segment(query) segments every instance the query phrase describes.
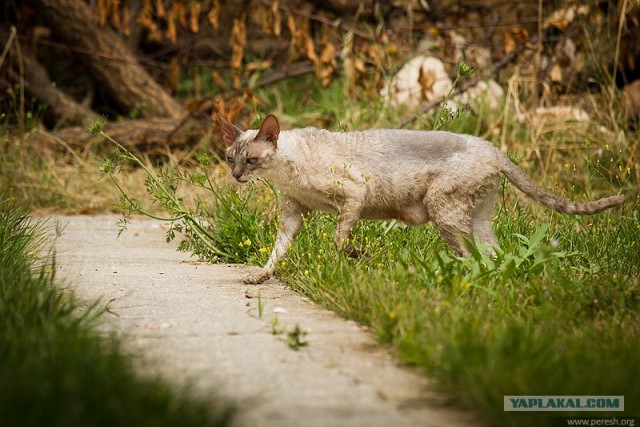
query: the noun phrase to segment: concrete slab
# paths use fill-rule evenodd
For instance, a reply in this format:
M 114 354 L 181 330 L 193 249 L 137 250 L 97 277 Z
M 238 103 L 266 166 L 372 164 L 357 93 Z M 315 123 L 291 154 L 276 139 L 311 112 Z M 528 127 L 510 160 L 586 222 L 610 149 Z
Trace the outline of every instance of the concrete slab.
M 160 374 L 178 385 L 190 384 L 197 393 L 207 396 L 212 392 L 239 403 L 240 411 L 234 425 L 259 427 L 292 426 L 454 426 L 477 425 L 474 415 L 446 405 L 425 376 L 397 363 L 391 350 L 379 344 L 366 329 L 314 304 L 273 279 L 261 285 L 243 285 L 240 280 L 250 267 L 200 263 L 175 250 L 175 244 L 164 243 L 164 226 L 159 222 L 143 219 L 134 219 L 127 231 L 117 238 L 116 216 L 63 216 L 54 218 L 64 230 L 56 242 L 58 282 L 72 289 L 88 305 L 97 300 L 106 311 L 102 327 L 120 336 L 128 351 L 141 355 L 139 369 Z M 297 325 L 308 334 L 304 338 L 309 344 L 296 352 L 286 345 L 286 334 L 272 334 L 274 316 L 283 328 L 290 330 Z M 263 305 L 263 315 L 259 316 L 259 304 Z

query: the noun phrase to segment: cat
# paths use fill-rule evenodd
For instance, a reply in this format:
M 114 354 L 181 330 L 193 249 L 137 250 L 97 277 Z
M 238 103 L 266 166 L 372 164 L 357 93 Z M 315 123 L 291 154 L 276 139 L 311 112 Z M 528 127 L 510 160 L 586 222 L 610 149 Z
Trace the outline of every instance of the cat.
M 529 197 L 556 211 L 569 214 L 590 215 L 623 204 L 624 196 L 618 195 L 587 202 L 573 202 L 556 196 L 537 185 L 503 153 L 485 140 L 474 136 L 441 131 L 424 131 L 384 129 L 347 132 L 333 132 L 313 127 L 280 131 L 279 121 L 272 115 L 266 116 L 259 130 L 240 130 L 219 113 L 217 118 L 227 150 L 226 159 L 236 180 L 242 183 L 258 178 L 271 180 L 280 194 L 280 222 L 274 245 L 267 263 L 260 272 L 245 278 L 244 283 L 260 283 L 271 277 L 301 228 L 303 216 L 314 210 L 338 213 L 335 244 L 350 255 L 359 255 L 360 251 L 351 244 L 351 231 L 359 219 L 395 219 L 412 226 L 433 222 L 444 240 L 458 256 L 470 255 L 464 240 L 477 235 L 480 241 L 499 248 L 492 229 L 492 217 L 501 173 Z

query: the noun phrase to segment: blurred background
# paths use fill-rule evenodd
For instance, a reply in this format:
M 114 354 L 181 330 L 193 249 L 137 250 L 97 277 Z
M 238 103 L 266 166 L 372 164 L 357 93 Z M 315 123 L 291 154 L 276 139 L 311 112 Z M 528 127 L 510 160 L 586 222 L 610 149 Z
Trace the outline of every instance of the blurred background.
M 417 0 L 360 1 L 356 0 L 231 0 L 5 0 L 0 7 L 0 135 L 6 164 L 38 162 L 34 170 L 62 171 L 70 162 L 86 161 L 100 149 L 101 139 L 87 139 L 87 127 L 97 120 L 105 121 L 107 134 L 152 158 L 192 157 L 198 149 L 220 154 L 224 150 L 212 114 L 220 111 L 241 127 L 255 126 L 263 114 L 276 113 L 285 127 L 309 125 L 343 130 L 373 127 L 443 129 L 480 135 L 507 151 L 517 152 L 524 162 L 535 162 L 534 176 L 555 184 L 559 168 L 566 174 L 561 178 L 577 188 L 576 194 L 592 190 L 581 174 L 572 177 L 571 172 L 593 166 L 610 183 L 637 190 L 639 150 L 635 132 L 640 104 L 640 3 L 636 0 L 541 1 Z M 85 196 L 61 171 L 57 179 L 67 191 L 48 202 L 67 209 L 89 211 L 110 206 L 100 201 L 100 190 Z M 23 183 L 34 178 L 7 173 L 0 177 L 5 184 L 16 181 L 24 198 L 39 199 L 44 194 L 30 194 Z M 42 189 L 43 178 L 31 186 Z M 53 193 L 62 193 L 58 184 Z

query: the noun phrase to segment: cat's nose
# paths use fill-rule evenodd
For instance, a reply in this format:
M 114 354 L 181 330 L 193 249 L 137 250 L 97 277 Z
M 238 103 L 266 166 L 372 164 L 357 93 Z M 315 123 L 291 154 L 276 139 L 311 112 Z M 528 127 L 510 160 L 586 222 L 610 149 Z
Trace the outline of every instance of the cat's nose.
M 232 173 L 233 177 L 237 180 L 241 179 L 240 178 L 244 173 L 244 172 L 243 168 L 235 166 L 237 167 L 233 168 Z

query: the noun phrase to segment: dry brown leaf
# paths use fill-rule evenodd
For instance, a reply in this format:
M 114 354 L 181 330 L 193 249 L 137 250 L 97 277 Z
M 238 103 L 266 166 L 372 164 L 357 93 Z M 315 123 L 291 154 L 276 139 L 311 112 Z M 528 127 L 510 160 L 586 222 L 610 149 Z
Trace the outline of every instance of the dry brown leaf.
M 171 42 L 175 43 L 177 40 L 177 36 L 176 13 L 176 8 L 171 8 L 167 15 L 167 23 L 166 36 Z
M 554 65 L 551 70 L 550 75 L 551 81 L 556 82 L 562 82 L 563 78 L 563 74 L 562 69 L 558 64 L 554 64 Z
M 238 73 L 234 73 L 232 76 L 232 87 L 236 89 L 238 89 L 242 87 L 242 81 L 239 74 Z
M 144 0 L 142 9 L 138 18 L 136 22 L 144 28 L 148 30 L 148 38 L 153 41 L 161 41 L 163 36 L 158 27 L 153 19 L 153 6 L 150 0 Z
M 131 33 L 130 20 L 129 10 L 128 7 L 124 7 L 122 13 L 122 21 L 123 23 L 122 28 L 123 34 L 128 37 Z
M 303 57 L 310 59 L 315 63 L 317 59 L 315 51 L 315 47 L 312 39 L 309 33 L 309 24 L 308 19 L 301 17 L 295 18 L 290 14 L 287 19 L 287 25 L 292 36 L 289 51 L 289 61 L 294 62 Z
M 149 29 L 153 23 L 152 17 L 153 13 L 153 9 L 151 4 L 151 0 L 144 0 L 142 8 L 139 15 L 137 19 L 137 23 L 146 29 Z
M 253 61 L 246 64 L 244 68 L 248 71 L 259 71 L 264 70 L 269 68 L 273 65 L 274 61 L 272 60 L 262 60 L 260 61 Z
M 289 61 L 294 62 L 301 56 L 299 52 L 298 39 L 297 35 L 298 31 L 296 26 L 295 19 L 292 15 L 287 15 L 287 26 L 291 34 L 291 39 L 289 49 Z
M 212 70 L 211 72 L 212 80 L 215 85 L 219 87 L 223 87 L 225 84 L 224 78 L 220 72 L 216 70 Z
M 187 28 L 186 8 L 185 7 L 183 3 L 177 0 L 174 0 L 173 7 L 174 10 L 175 8 L 176 15 L 178 22 L 182 28 Z
M 214 0 L 210 9 L 207 15 L 207 19 L 214 30 L 217 30 L 219 23 L 219 15 L 221 10 L 220 1 L 218 0 Z
M 511 33 L 507 32 L 505 35 L 504 46 L 504 50 L 505 54 L 509 54 L 514 52 L 516 49 L 516 43 L 515 39 Z
M 227 117 L 230 122 L 236 122 L 240 117 L 243 111 L 247 110 L 249 104 L 253 104 L 254 107 L 260 103 L 259 98 L 254 93 L 247 89 L 244 89 L 241 95 L 233 97 L 226 104 L 223 97 L 219 96 L 214 99 L 212 103 L 212 111 L 211 118 L 214 123 L 214 127 L 218 126 L 215 117 L 216 113 L 219 113 Z
M 219 96 L 214 99 L 214 100 L 212 104 L 213 108 L 211 117 L 213 122 L 217 124 L 217 120 L 215 118 L 215 113 L 219 113 L 227 117 L 228 120 L 228 116 L 226 112 L 225 102 L 223 96 Z
M 623 88 L 622 93 L 622 100 L 623 110 L 627 118 L 632 119 L 637 119 L 640 115 L 640 80 L 636 80 Z
M 118 0 L 111 0 L 110 3 L 110 12 L 109 10 L 110 18 L 110 22 L 112 26 L 116 29 L 120 29 L 121 27 L 120 12 L 120 1 Z
M 279 37 L 281 33 L 281 18 L 279 8 L 279 0 L 275 0 L 271 5 L 262 4 L 252 10 L 251 17 L 252 22 L 259 26 L 264 34 L 271 35 Z
M 190 4 L 190 16 L 189 25 L 190 31 L 194 33 L 198 33 L 200 28 L 199 27 L 199 22 L 200 16 L 202 9 L 202 3 L 198 1 L 192 1 Z
M 268 5 L 256 5 L 256 7 L 252 8 L 250 12 L 250 21 L 252 27 L 259 27 L 262 33 L 266 35 L 272 35 L 272 16 L 270 8 Z
M 418 83 L 419 82 L 421 89 L 421 97 L 424 101 L 429 98 L 428 93 L 432 92 L 433 86 L 437 80 L 437 76 L 435 70 L 431 69 L 425 71 L 421 66 L 419 69 Z
M 273 34 L 277 37 L 281 36 L 281 31 L 282 21 L 279 9 L 279 0 L 275 0 L 272 4 L 271 8 L 273 16 Z
M 347 57 L 344 61 L 344 70 L 348 83 L 348 94 L 354 93 L 357 86 L 367 89 L 368 83 L 366 66 L 364 60 L 359 57 Z
M 156 16 L 159 18 L 164 18 L 166 14 L 166 10 L 164 6 L 164 0 L 156 0 L 156 9 L 155 7 L 156 12 Z
M 376 68 L 381 70 L 385 68 L 384 63 L 384 51 L 383 46 L 377 43 L 373 43 L 368 50 L 368 56 L 371 61 L 375 66 Z
M 305 42 L 305 49 L 306 57 L 309 59 L 315 64 L 318 60 L 315 49 L 315 45 L 311 37 L 307 34 L 303 35 Z
M 352 89 L 355 88 L 357 77 L 355 66 L 355 62 L 351 57 L 346 57 L 343 61 L 343 70 L 347 83 L 347 93 L 351 93 Z
M 224 104 L 224 98 L 217 96 L 211 104 L 211 118 L 210 116 L 211 124 L 211 131 L 212 135 L 220 135 L 220 126 L 216 117 L 218 113 L 228 118 Z
M 46 39 L 50 37 L 52 32 L 50 27 L 46 26 L 39 25 L 35 25 L 33 28 L 32 33 L 33 40 Z
M 108 15 L 108 7 L 107 0 L 98 0 L 96 3 L 96 7 L 95 12 L 97 20 L 97 21 L 100 25 L 104 25 L 106 23 Z
M 246 31 L 246 14 L 243 13 L 239 18 L 234 19 L 231 32 L 230 41 L 232 52 L 231 62 L 233 86 L 237 88 L 241 87 L 240 72 L 242 65 L 247 38 Z
M 526 29 L 519 27 L 517 27 L 508 32 L 505 35 L 504 50 L 505 54 L 516 52 L 520 47 L 526 43 L 529 37 Z
M 361 74 L 365 74 L 366 72 L 366 66 L 364 61 L 360 58 L 356 58 L 355 67 L 356 71 Z
M 180 69 L 179 62 L 177 57 L 173 57 L 170 61 L 168 66 L 167 79 L 167 85 L 171 93 L 175 93 L 179 76 Z
M 576 13 L 575 9 L 572 6 L 567 8 L 563 8 L 556 10 L 550 15 L 546 18 L 543 24 L 543 28 L 554 27 L 562 31 L 563 31 L 574 21 Z
M 148 35 L 148 39 L 155 42 L 161 42 L 164 38 L 163 32 L 156 26 L 155 25 L 149 30 Z
M 245 14 L 240 17 L 235 19 L 234 18 L 231 33 L 230 40 L 232 51 L 231 67 L 238 70 L 241 66 L 246 45 L 246 29 Z
M 213 102 L 212 121 L 217 124 L 217 120 L 215 118 L 215 113 L 219 113 L 225 116 L 231 123 L 236 122 L 246 105 L 243 99 L 240 99 L 237 97 L 232 98 L 229 102 L 228 107 L 225 103 L 224 99 L 219 95 Z
M 333 78 L 336 68 L 335 52 L 336 52 L 335 46 L 331 43 L 327 42 L 319 58 L 314 61 L 316 77 L 320 80 L 321 84 L 325 87 L 329 86 Z M 315 49 L 314 54 L 315 56 Z
M 260 103 L 260 99 L 253 92 L 248 89 L 244 88 L 243 94 L 242 98 L 244 103 L 247 104 L 251 103 L 255 106 L 256 106 Z
M 239 118 L 242 111 L 247 105 L 242 100 L 237 97 L 235 97 L 230 100 L 227 115 L 229 121 L 232 122 L 236 121 Z

